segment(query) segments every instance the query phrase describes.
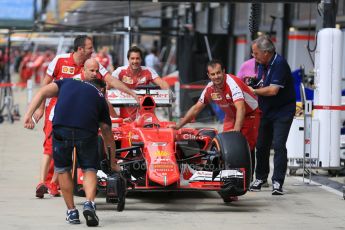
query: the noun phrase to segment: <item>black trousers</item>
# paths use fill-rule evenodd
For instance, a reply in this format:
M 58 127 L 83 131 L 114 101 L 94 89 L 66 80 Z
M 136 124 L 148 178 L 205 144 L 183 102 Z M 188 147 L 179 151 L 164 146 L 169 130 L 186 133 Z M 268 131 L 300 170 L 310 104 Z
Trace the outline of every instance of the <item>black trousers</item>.
M 287 154 L 286 143 L 291 125 L 293 120 L 293 116 L 288 116 L 286 117 L 281 117 L 274 119 L 269 119 L 262 117 L 260 123 L 257 142 L 256 147 L 256 179 L 267 180 L 269 173 L 270 169 L 269 160 L 270 154 L 270 150 L 273 143 L 274 155 L 274 169 L 272 179 L 272 181 L 278 181 L 282 185 L 283 185 L 287 168 Z

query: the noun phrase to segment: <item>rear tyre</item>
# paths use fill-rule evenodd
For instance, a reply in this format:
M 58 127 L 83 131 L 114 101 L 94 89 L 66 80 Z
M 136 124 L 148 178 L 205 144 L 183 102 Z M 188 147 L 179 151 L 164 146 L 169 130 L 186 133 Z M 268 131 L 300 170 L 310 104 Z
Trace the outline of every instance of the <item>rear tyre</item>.
M 97 169 L 102 169 L 101 164 L 102 160 L 106 159 L 106 155 L 104 143 L 102 136 L 99 135 L 98 138 L 98 159 L 99 163 L 98 166 L 99 168 Z
M 218 134 L 213 140 L 212 143 L 212 148 L 216 150 L 221 153 L 220 169 L 224 170 L 233 169 L 238 169 L 242 168 L 245 171 L 243 179 L 241 178 L 229 178 L 225 180 L 222 188 L 219 192 L 223 200 L 227 200 L 230 196 L 239 196 L 245 194 L 250 185 L 250 181 L 252 173 L 251 170 L 251 159 L 249 147 L 247 141 L 243 135 L 239 132 L 226 132 Z
M 328 170 L 328 174 L 332 177 L 336 177 L 339 173 L 339 171 L 337 170 L 330 170 L 332 169 Z

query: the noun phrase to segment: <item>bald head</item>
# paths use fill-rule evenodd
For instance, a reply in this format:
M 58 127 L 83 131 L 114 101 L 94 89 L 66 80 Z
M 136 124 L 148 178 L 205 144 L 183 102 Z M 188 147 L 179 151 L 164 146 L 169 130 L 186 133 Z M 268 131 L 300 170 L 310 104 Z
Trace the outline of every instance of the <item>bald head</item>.
M 98 78 L 97 77 L 98 72 L 99 74 L 99 65 L 95 58 L 89 58 L 91 59 L 87 59 L 84 64 L 84 76 L 86 81 L 90 81 L 90 80 Z
M 90 58 L 86 60 L 84 64 L 84 68 L 96 67 L 99 68 L 99 65 L 96 59 L 94 58 Z

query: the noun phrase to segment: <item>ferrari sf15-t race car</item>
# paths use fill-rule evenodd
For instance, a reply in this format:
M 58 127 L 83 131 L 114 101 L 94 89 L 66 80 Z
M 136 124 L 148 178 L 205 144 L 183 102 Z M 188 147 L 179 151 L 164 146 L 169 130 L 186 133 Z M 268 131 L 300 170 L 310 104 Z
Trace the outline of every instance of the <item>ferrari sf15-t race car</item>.
M 155 114 L 155 107 L 170 107 L 172 103 L 171 95 L 168 90 L 160 90 L 151 86 L 144 86 L 135 91 L 141 97 L 136 119 L 128 123 L 121 118 L 114 119 L 113 132 L 116 145 L 116 156 L 110 156 L 100 137 L 99 155 L 101 156 L 98 189 L 105 191 L 107 203 L 118 203 L 117 209 L 121 212 L 124 208 L 126 192 L 135 191 L 184 191 L 198 190 L 217 191 L 225 202 L 231 202 L 231 197 L 244 195 L 249 187 L 251 176 L 251 160 L 248 144 L 244 136 L 239 132 L 228 132 L 218 133 L 214 128 L 182 128 L 178 130 L 168 127 L 176 122 L 166 121 L 160 121 Z M 114 107 L 128 106 L 138 106 L 132 97 L 117 90 L 108 90 L 108 99 Z M 75 178 L 75 190 L 77 194 L 81 191 L 82 183 L 81 171 L 79 169 Z M 121 175 L 112 172 L 111 165 L 116 158 L 122 169 Z

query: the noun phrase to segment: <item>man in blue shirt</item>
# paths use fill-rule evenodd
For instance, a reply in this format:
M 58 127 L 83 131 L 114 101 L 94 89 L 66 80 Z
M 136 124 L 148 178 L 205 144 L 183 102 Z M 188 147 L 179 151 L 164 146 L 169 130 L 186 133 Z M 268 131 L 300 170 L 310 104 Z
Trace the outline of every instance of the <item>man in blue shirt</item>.
M 99 162 L 98 155 L 98 129 L 100 127 L 105 144 L 111 148 L 111 152 L 115 157 L 115 146 L 111 128 L 111 122 L 107 103 L 100 89 L 105 87 L 105 83 L 97 77 L 99 66 L 95 59 L 89 59 L 85 62 L 84 69 L 84 81 L 70 79 L 58 80 L 43 87 L 35 96 L 29 107 L 24 119 L 24 128 L 33 129 L 35 125 L 32 116 L 44 99 L 51 97 L 58 96 L 58 101 L 56 105 L 53 121 L 53 155 L 55 166 L 55 171 L 58 175 L 59 182 L 67 208 L 67 213 L 66 222 L 73 224 L 80 224 L 79 213 L 75 206 L 73 198 L 73 182 L 71 173 L 73 148 L 76 148 L 78 164 L 83 171 L 83 185 L 86 196 L 83 213 L 85 217 L 88 226 L 97 226 L 99 221 L 95 211 L 96 208 L 94 202 L 96 194 L 97 178 L 96 174 Z M 116 163 L 112 169 L 115 171 L 120 171 L 119 167 Z
M 249 189 L 252 191 L 260 191 L 262 185 L 266 183 L 269 172 L 269 163 L 270 149 L 273 142 L 274 156 L 274 169 L 272 179 L 272 195 L 283 195 L 283 185 L 287 168 L 287 154 L 286 143 L 295 112 L 296 104 L 296 100 L 293 80 L 290 68 L 286 60 L 275 52 L 275 48 L 273 42 L 266 36 L 261 36 L 252 42 L 252 53 L 258 65 L 258 78 L 261 82 L 261 88 L 253 89 L 254 94 L 258 95 L 259 107 L 262 112 L 256 148 L 256 156 L 257 160 L 256 171 L 256 179 Z

